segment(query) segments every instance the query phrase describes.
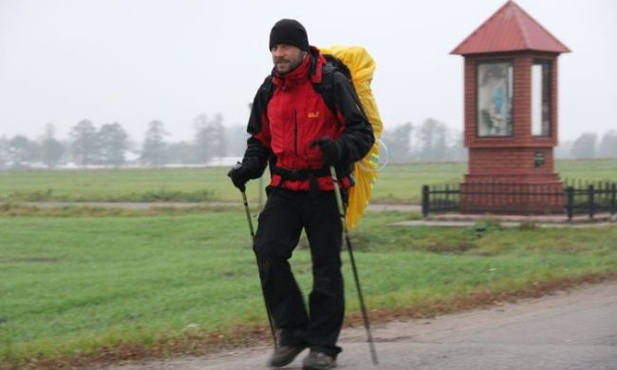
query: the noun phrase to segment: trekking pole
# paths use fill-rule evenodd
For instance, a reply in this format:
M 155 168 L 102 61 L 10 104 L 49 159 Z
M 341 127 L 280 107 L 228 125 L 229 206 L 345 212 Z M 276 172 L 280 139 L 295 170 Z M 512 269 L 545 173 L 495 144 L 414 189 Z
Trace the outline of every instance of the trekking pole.
M 334 190 L 342 225 L 344 236 L 349 254 L 356 287 L 358 294 L 360 306 L 366 330 L 372 361 L 374 365 L 378 365 L 378 360 L 376 351 L 370 328 L 370 325 L 368 316 L 364 301 L 354 256 L 345 218 L 345 209 L 343 203 L 339 181 L 334 166 L 330 166 L 330 172 L 334 186 Z
M 274 343 L 274 348 L 276 352 L 278 348 L 278 344 L 275 330 L 274 321 L 270 310 L 268 304 L 265 293 L 262 277 L 261 278 L 262 267 L 261 263 L 257 255 L 256 256 L 260 281 L 264 303 L 267 315 L 272 338 Z M 252 240 L 254 240 L 255 236 L 254 230 L 249 207 L 247 198 L 245 190 L 241 190 L 242 197 L 246 215 Z

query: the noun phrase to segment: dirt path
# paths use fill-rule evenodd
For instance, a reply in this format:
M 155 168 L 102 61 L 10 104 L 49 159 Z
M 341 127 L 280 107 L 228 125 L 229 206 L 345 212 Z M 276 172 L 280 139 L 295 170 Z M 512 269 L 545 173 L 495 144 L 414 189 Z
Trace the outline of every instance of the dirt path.
M 43 208 L 49 208 L 75 206 L 110 208 L 141 209 L 146 209 L 158 207 L 181 208 L 208 207 L 242 207 L 242 203 L 238 202 L 26 202 L 25 205 Z M 367 210 L 378 211 L 397 211 L 420 212 L 422 208 L 418 205 L 408 204 L 370 204 Z
M 372 332 L 380 362 L 378 366 L 372 365 L 368 345 L 365 341 L 366 333 L 363 327 L 343 330 L 340 342 L 344 349 L 339 358 L 337 369 L 362 370 L 378 369 L 395 370 L 441 370 L 445 369 L 468 370 L 580 370 L 584 369 L 605 370 L 617 370 L 617 280 L 596 285 L 589 285 L 565 292 L 560 292 L 540 298 L 523 300 L 517 303 L 502 305 L 429 319 L 423 319 L 374 325 Z M 105 370 L 240 370 L 267 369 L 265 363 L 271 348 L 265 346 L 249 348 L 198 358 L 187 358 L 111 367 Z M 298 359 L 285 369 L 301 370 L 302 353 Z

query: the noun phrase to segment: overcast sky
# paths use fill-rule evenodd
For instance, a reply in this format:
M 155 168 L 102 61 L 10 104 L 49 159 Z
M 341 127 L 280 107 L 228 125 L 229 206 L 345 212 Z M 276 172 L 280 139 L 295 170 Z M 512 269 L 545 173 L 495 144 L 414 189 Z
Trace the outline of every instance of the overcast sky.
M 55 124 L 57 138 L 65 138 L 72 127 L 83 119 L 89 119 L 98 127 L 106 123 L 120 122 L 134 140 L 141 140 L 149 122 L 155 119 L 163 121 L 173 141 L 190 139 L 193 135 L 192 121 L 198 114 L 222 114 L 226 125 L 245 125 L 249 105 L 258 86 L 271 69 L 268 39 L 270 28 L 280 18 L 296 18 L 306 26 L 312 46 L 340 44 L 366 46 L 378 63 L 373 88 L 386 129 L 408 122 L 420 125 L 426 118 L 434 118 L 457 130 L 463 129 L 463 57 L 449 53 L 504 4 L 506 0 L 399 0 L 334 0 L 330 1 L 222 0 L 0 0 L 0 136 L 22 134 L 34 139 L 42 134 L 47 123 Z M 517 0 L 517 4 L 573 51 L 559 57 L 559 119 L 561 140 L 569 140 L 585 132 L 603 133 L 617 126 L 617 0 Z

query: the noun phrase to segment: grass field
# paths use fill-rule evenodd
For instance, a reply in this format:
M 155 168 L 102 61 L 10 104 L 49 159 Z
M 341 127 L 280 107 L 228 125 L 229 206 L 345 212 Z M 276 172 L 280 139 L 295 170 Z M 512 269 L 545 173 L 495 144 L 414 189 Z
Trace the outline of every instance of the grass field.
M 231 184 L 226 174 L 229 168 L 191 168 L 187 169 L 144 169 L 45 171 L 0 171 L 0 201 L 153 201 L 238 201 L 238 192 Z M 399 165 L 391 164 L 380 171 L 378 180 L 374 187 L 373 202 L 420 203 L 421 185 L 449 183 L 461 181 L 466 170 L 466 163 L 439 163 L 427 164 L 420 163 Z M 557 161 L 556 170 L 562 179 L 605 180 L 615 180 L 617 176 L 617 159 L 601 160 Z M 255 199 L 265 184 L 252 180 L 247 187 L 249 196 Z
M 15 194 L 34 194 L 46 188 L 52 189 L 44 199 L 89 200 L 135 200 L 121 198 L 166 189 L 164 194 L 190 194 L 206 183 L 212 200 L 237 201 L 238 193 L 230 185 L 223 169 L 119 171 L 89 171 L 85 173 L 23 172 L 0 173 L 2 192 L 9 201 L 0 210 L 0 369 L 61 369 L 129 359 L 205 353 L 217 348 L 258 340 L 268 343 L 268 331 L 245 214 L 240 208 L 127 210 L 70 207 L 57 212 L 42 212 L 20 205 Z M 372 318 L 428 316 L 538 293 L 587 281 L 617 277 L 617 227 L 598 229 L 543 229 L 529 223 L 514 229 L 502 228 L 498 222 L 488 219 L 468 228 L 396 227 L 393 222 L 420 217 L 414 213 L 368 213 L 351 235 L 363 289 Z M 464 170 L 463 164 L 389 166 L 381 175 L 377 199 L 414 202 L 403 182 L 419 186 L 428 181 L 442 182 L 459 177 Z M 573 177 L 589 179 L 614 178 L 613 162 L 594 163 L 569 163 Z M 303 290 L 307 293 L 311 285 L 309 255 L 303 240 L 292 261 Z M 359 324 L 357 300 L 346 252 L 344 271 L 347 284 L 347 324 Z

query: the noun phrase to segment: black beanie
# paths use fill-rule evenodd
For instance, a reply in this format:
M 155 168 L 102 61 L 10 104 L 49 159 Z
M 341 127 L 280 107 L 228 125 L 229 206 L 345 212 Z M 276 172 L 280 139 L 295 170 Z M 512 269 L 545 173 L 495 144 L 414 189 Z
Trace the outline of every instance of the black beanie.
M 303 25 L 297 21 L 292 19 L 280 19 L 273 27 L 270 33 L 269 44 L 270 51 L 274 45 L 281 44 L 286 44 L 295 46 L 305 51 L 309 51 L 309 45 L 307 33 Z

